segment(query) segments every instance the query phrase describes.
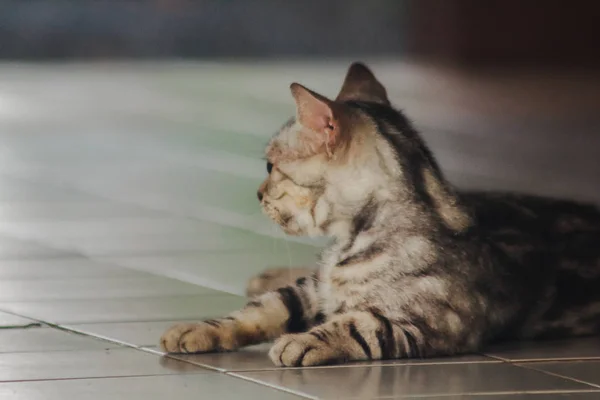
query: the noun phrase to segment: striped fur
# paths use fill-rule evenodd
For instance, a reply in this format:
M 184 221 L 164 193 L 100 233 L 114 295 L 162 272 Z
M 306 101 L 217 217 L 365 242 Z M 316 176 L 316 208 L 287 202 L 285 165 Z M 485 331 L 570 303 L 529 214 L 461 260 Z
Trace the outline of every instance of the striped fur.
M 249 293 L 256 295 L 245 308 L 225 318 L 174 326 L 162 336 L 162 347 L 169 352 L 229 351 L 246 345 L 277 339 L 269 354 L 276 366 L 305 366 L 347 361 L 447 355 L 477 351 L 489 342 L 509 338 L 534 338 L 594 334 L 600 332 L 600 216 L 598 208 L 562 201 L 509 194 L 457 192 L 445 179 L 430 151 L 404 115 L 391 107 L 384 88 L 364 65 L 354 63 L 335 102 L 294 83 L 291 90 L 297 104 L 297 115 L 282 127 L 267 146 L 268 176 L 258 190 L 263 211 L 291 235 L 332 236 L 333 242 L 321 255 L 318 272 L 306 277 L 307 269 L 297 269 L 287 276 L 285 270 L 272 270 L 251 282 Z

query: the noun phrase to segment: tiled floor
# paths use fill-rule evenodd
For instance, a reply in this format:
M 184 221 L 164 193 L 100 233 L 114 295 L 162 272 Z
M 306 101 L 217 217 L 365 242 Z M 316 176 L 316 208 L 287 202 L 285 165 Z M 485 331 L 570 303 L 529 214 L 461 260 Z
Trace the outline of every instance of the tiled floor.
M 484 354 L 432 360 L 401 360 L 304 369 L 276 369 L 267 358 L 267 345 L 254 346 L 236 353 L 164 357 L 155 346 L 162 331 L 175 322 L 219 315 L 240 307 L 246 280 L 266 267 L 313 263 L 320 241 L 286 238 L 259 214 L 254 191 L 265 173 L 261 147 L 292 110 L 287 87 L 293 79 L 334 94 L 346 64 L 169 64 L 147 65 L 0 65 L 0 399 L 174 399 L 411 398 L 434 399 L 600 399 L 600 338 L 553 342 L 498 345 Z M 600 127 L 598 116 L 588 105 L 597 81 L 583 77 L 571 80 L 547 76 L 472 76 L 393 62 L 380 62 L 375 67 L 393 97 L 425 131 L 426 136 L 452 180 L 465 187 L 521 189 L 600 202 L 598 186 L 600 136 L 588 134 Z M 562 94 L 546 102 L 550 87 Z

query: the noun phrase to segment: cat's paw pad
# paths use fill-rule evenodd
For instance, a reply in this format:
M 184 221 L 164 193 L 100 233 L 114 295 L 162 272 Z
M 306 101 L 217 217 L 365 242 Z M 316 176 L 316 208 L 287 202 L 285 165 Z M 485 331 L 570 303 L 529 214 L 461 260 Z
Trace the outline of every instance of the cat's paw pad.
M 179 324 L 172 327 L 163 334 L 160 341 L 161 347 L 164 351 L 171 353 L 198 353 L 216 351 L 220 350 L 220 333 L 217 327 L 201 322 L 194 324 Z
M 311 334 L 303 333 L 301 334 L 285 335 L 278 339 L 270 350 L 269 356 L 275 365 L 289 367 L 310 366 L 327 364 L 339 361 L 342 356 L 329 344 L 319 340 Z

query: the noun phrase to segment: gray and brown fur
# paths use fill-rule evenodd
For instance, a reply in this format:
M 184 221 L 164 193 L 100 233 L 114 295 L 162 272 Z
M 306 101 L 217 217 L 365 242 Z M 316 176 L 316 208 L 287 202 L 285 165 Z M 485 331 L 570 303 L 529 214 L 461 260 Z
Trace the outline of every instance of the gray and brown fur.
M 492 341 L 514 338 L 559 337 L 596 334 L 600 331 L 600 212 L 594 206 L 514 194 L 458 192 L 447 182 L 428 148 L 405 116 L 390 105 L 385 89 L 362 63 L 351 65 L 340 94 L 332 101 L 297 84 L 291 86 L 298 113 L 273 137 L 266 150 L 269 174 L 257 193 L 264 211 L 290 235 L 332 236 L 333 242 L 321 255 L 318 272 L 298 279 L 287 287 L 266 275 L 251 288 L 254 294 L 271 285 L 272 290 L 253 298 L 245 308 L 224 318 L 173 327 L 162 336 L 162 348 L 169 352 L 197 352 L 224 351 L 275 339 L 269 357 L 279 366 L 304 366 L 359 360 L 438 356 L 477 351 Z M 269 273 L 281 277 L 281 269 Z

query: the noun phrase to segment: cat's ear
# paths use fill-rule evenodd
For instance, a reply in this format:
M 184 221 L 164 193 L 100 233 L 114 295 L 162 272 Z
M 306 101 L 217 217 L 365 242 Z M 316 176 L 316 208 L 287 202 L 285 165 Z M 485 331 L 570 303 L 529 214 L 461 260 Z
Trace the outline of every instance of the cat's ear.
M 369 68 L 360 62 L 354 62 L 349 68 L 341 89 L 336 99 L 338 101 L 346 101 L 350 100 L 367 101 L 388 105 L 390 104 L 388 99 L 386 90 L 382 84 L 377 80 Z
M 292 83 L 290 89 L 295 100 L 297 108 L 297 121 L 303 126 L 320 135 L 315 140 L 324 144 L 328 151 L 331 150 L 340 134 L 339 120 L 335 116 L 335 111 L 336 107 L 335 103 L 325 97 L 318 94 L 297 83 Z

